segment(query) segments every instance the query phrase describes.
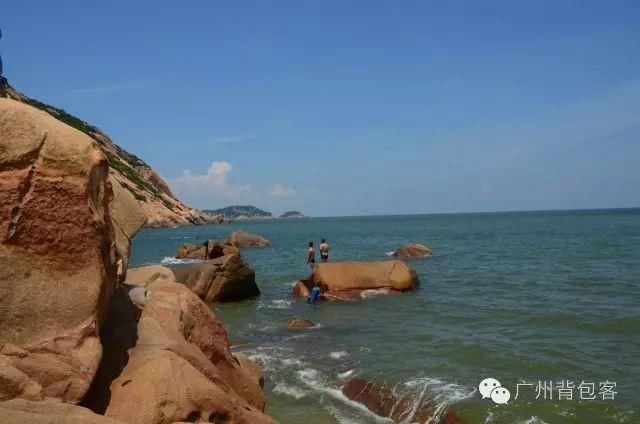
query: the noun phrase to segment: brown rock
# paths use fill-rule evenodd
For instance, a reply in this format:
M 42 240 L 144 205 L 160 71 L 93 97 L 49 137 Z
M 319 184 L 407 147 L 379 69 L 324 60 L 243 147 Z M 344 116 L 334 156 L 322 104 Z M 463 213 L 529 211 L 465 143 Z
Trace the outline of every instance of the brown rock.
M 310 290 L 313 288 L 313 283 L 309 280 L 298 280 L 294 285 L 292 291 L 293 295 L 297 297 L 308 298 L 310 294 Z
M 208 304 L 215 302 L 225 302 L 242 300 L 258 296 L 260 292 L 255 281 L 255 273 L 238 254 L 232 254 L 202 263 L 179 268 L 175 270 L 176 281 L 185 285 Z
M 412 259 L 423 258 L 427 256 L 432 256 L 432 251 L 428 247 L 423 244 L 417 243 L 413 243 L 405 246 L 395 251 L 392 255 L 393 257 L 403 259 Z
M 251 377 L 260 387 L 264 387 L 264 373 L 261 367 L 256 363 L 249 359 L 242 353 L 237 353 L 233 355 L 245 373 Z
M 146 287 L 155 281 L 172 282 L 176 282 L 176 278 L 173 271 L 166 267 L 159 265 L 151 265 L 149 266 L 139 267 L 128 270 L 126 278 L 126 282 L 129 284 L 142 287 Z
M 128 239 L 137 230 L 134 218 L 130 221 L 124 219 L 130 206 L 121 196 L 114 197 L 108 177 L 109 170 L 106 159 L 92 139 L 43 112 L 13 100 L 0 99 L 0 300 L 0 349 L 5 353 L 7 344 L 15 345 L 21 354 L 1 354 L 3 377 L 8 379 L 0 387 L 0 398 L 24 397 L 30 399 L 55 398 L 69 402 L 77 402 L 84 396 L 95 374 L 102 352 L 98 331 L 105 317 L 109 298 L 113 292 L 118 279 L 123 277 L 128 259 Z M 118 239 L 116 227 L 121 233 Z
M 377 415 L 390 418 L 397 422 L 427 422 L 432 419 L 433 411 L 428 405 L 415 405 L 415 399 L 397 396 L 392 390 L 365 379 L 359 378 L 352 378 L 346 382 L 342 389 L 343 394 L 351 400 L 361 403 Z M 465 424 L 453 411 L 447 411 L 437 422 L 445 424 Z
M 129 423 L 172 423 L 178 421 L 196 422 L 273 423 L 272 419 L 262 413 L 264 409 L 264 396 L 256 378 L 255 369 L 247 373 L 248 363 L 243 367 L 237 359 L 232 356 L 224 328 L 207 306 L 183 285 L 174 283 L 156 282 L 148 286 L 149 298 L 145 305 L 139 322 L 136 346 L 129 351 L 129 360 L 121 374 L 111 384 L 111 399 L 105 415 Z
M 197 245 L 186 243 L 179 247 L 176 257 L 178 259 L 199 259 L 204 260 L 209 259 L 213 259 L 230 254 L 238 254 L 240 253 L 238 248 L 229 244 L 225 244 L 215 240 L 209 240 L 201 245 Z
M 317 325 L 315 323 L 302 317 L 299 317 L 288 320 L 285 327 L 288 329 L 294 329 L 309 328 L 314 327 Z
M 21 424 L 123 424 L 111 418 L 96 414 L 89 410 L 80 406 L 49 400 L 36 402 L 22 399 L 16 399 L 4 402 L 0 402 L 0 422 L 4 423 Z
M 225 242 L 227 244 L 235 246 L 239 248 L 254 247 L 264 247 L 272 245 L 269 240 L 261 236 L 256 234 L 248 233 L 240 229 L 238 229 L 231 234 Z
M 322 263 L 314 267 L 313 280 L 320 288 L 321 294 L 325 299 L 336 300 L 348 300 L 360 298 L 366 298 L 378 294 L 394 294 L 418 288 L 419 282 L 416 272 L 407 264 L 398 260 L 390 261 L 364 262 Z

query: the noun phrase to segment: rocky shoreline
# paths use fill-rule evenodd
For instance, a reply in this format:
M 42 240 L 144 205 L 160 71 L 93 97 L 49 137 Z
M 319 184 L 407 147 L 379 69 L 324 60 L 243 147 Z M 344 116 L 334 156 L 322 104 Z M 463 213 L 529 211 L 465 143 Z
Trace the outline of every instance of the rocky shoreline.
M 163 423 L 188 422 L 241 423 L 276 423 L 265 413 L 264 378 L 261 367 L 241 354 L 232 354 L 226 330 L 212 311 L 212 303 L 236 301 L 260 296 L 254 270 L 243 260 L 241 249 L 271 246 L 267 238 L 237 230 L 224 241 L 209 240 L 197 245 L 182 245 L 176 257 L 201 260 L 197 263 L 171 269 L 157 265 L 128 270 L 132 236 L 149 222 L 149 213 L 113 170 L 106 154 L 94 138 L 25 103 L 0 98 L 0 402 L 0 421 L 23 423 Z M 367 298 L 369 293 L 398 294 L 419 288 L 416 272 L 400 259 L 374 262 L 323 263 L 315 267 L 311 277 L 298 283 L 293 292 L 305 297 L 314 284 L 320 288 L 322 300 L 351 300 Z M 359 381 L 348 381 L 342 389 L 346 396 L 359 402 L 377 414 L 395 419 L 389 404 L 401 404 L 383 388 Z M 395 256 L 406 259 L 426 256 L 428 248 L 410 244 Z M 304 331 L 317 325 L 301 317 L 286 324 L 288 331 Z M 454 413 L 446 413 L 443 423 L 463 423 Z M 430 417 L 431 411 L 422 409 L 419 417 Z M 365 384 L 367 391 L 353 389 Z

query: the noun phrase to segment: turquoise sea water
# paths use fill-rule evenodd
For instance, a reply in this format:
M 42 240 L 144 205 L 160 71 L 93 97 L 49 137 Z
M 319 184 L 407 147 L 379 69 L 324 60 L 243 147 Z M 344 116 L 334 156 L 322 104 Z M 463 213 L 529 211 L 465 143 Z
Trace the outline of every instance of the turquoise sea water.
M 143 229 L 134 239 L 131 266 L 158 263 L 175 255 L 178 246 L 186 242 L 199 243 L 206 239 L 223 239 L 236 228 L 264 235 L 274 243 L 270 248 L 243 250 L 243 255 L 255 270 L 262 294 L 259 299 L 215 306 L 214 311 L 227 327 L 230 338 L 240 344 L 234 347 L 260 362 L 265 368 L 267 412 L 283 423 L 371 423 L 384 421 L 341 396 L 339 389 L 346 375 L 356 375 L 383 383 L 417 402 L 454 410 L 469 423 L 640 423 L 640 209 L 614 210 L 323 218 L 262 221 L 170 229 Z M 323 236 L 331 245 L 331 261 L 362 260 L 386 260 L 386 253 L 409 242 L 422 242 L 432 248 L 435 256 L 410 262 L 421 279 L 421 290 L 397 296 L 380 296 L 362 301 L 309 304 L 291 297 L 291 283 L 309 273 L 305 261 L 307 241 L 318 242 Z M 490 399 L 482 399 L 476 385 L 487 376 L 497 378 L 512 394 L 507 405 L 497 405 Z M 554 386 L 568 380 L 575 383 L 572 400 L 558 399 L 558 391 L 553 389 L 553 399 L 535 398 L 538 381 L 552 381 Z M 301 315 L 320 325 L 315 329 L 293 331 L 283 329 L 286 320 Z M 595 384 L 595 400 L 581 400 L 578 386 L 582 381 Z M 599 382 L 615 382 L 614 400 L 601 400 Z

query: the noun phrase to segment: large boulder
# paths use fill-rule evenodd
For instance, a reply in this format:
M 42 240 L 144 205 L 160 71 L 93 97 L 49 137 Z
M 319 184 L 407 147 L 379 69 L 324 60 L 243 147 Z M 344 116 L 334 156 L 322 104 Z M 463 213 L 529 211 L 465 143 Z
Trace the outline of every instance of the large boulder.
M 179 247 L 176 257 L 178 259 L 201 259 L 199 260 L 213 259 L 230 254 L 239 254 L 239 248 L 232 245 L 213 240 L 208 240 L 200 245 L 186 243 Z
M 177 282 L 184 284 L 203 300 L 207 303 L 237 301 L 259 296 L 260 292 L 255 280 L 255 271 L 237 254 L 232 254 L 198 264 L 178 268 L 174 271 Z
M 136 215 L 138 210 L 123 196 L 114 196 L 106 158 L 91 138 L 33 107 L 8 99 L 0 99 L 0 368 L 1 375 L 0 399 L 23 398 L 31 400 L 54 398 L 68 402 L 78 402 L 86 393 L 96 372 L 102 353 L 98 332 L 105 317 L 109 301 L 118 280 L 124 278 L 129 250 L 128 241 L 138 228 L 138 219 L 128 219 L 129 213 Z
M 414 259 L 423 258 L 427 256 L 432 256 L 432 251 L 428 247 L 423 244 L 417 243 L 411 243 L 399 249 L 392 253 L 393 257 L 401 259 Z
M 322 263 L 314 267 L 312 281 L 320 287 L 321 294 L 325 299 L 344 300 L 366 297 L 370 294 L 394 294 L 414 289 L 419 286 L 419 281 L 415 270 L 405 263 L 399 260 L 392 260 L 388 261 L 368 262 L 346 262 Z
M 417 403 L 415 398 L 406 396 L 400 396 L 390 389 L 363 378 L 352 378 L 346 382 L 342 389 L 342 393 L 348 398 L 354 401 L 362 404 L 377 415 L 383 417 L 387 417 L 396 422 L 435 422 L 443 424 L 464 424 L 464 421 L 455 413 L 451 411 L 445 411 L 441 417 L 434 417 L 435 410 L 427 404 Z
M 79 406 L 51 400 L 39 401 L 29 401 L 22 399 L 15 399 L 8 401 L 0 402 L 0 422 L 4 423 L 19 424 L 123 424 L 111 418 L 96 414 L 86 408 Z
M 256 234 L 248 233 L 240 229 L 238 229 L 229 236 L 225 242 L 227 244 L 229 244 L 238 248 L 257 247 L 265 247 L 271 245 L 270 241 L 264 237 Z
M 171 423 L 179 421 L 197 422 L 274 423 L 272 419 L 263 413 L 265 402 L 255 365 L 242 364 L 231 353 L 225 329 L 206 304 L 182 284 L 157 281 L 147 287 L 148 294 L 138 323 L 136 344 L 128 353 L 128 361 L 120 374 L 110 385 L 110 401 L 105 415 L 126 423 Z

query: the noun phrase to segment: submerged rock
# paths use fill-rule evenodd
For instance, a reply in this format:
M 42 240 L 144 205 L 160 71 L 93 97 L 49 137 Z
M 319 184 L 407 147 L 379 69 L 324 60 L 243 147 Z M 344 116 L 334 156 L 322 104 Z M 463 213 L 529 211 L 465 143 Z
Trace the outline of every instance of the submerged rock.
M 224 243 L 240 248 L 255 247 L 264 247 L 272 245 L 269 240 L 261 236 L 256 234 L 248 233 L 240 229 L 238 229 L 231 234 Z
M 314 267 L 311 281 L 320 287 L 322 298 L 333 300 L 346 300 L 369 297 L 378 294 L 394 294 L 415 289 L 419 286 L 419 281 L 415 270 L 405 263 L 399 260 L 367 262 L 322 263 Z M 297 291 L 302 291 L 302 287 L 298 287 Z
M 397 422 L 431 422 L 434 412 L 428 405 L 416 405 L 414 399 L 399 396 L 390 389 L 379 385 L 371 381 L 361 378 L 352 378 L 346 382 L 342 389 L 342 393 L 348 398 L 362 404 L 377 415 L 383 417 L 387 417 Z M 453 411 L 447 411 L 437 422 L 443 424 L 466 424 Z
M 176 281 L 185 285 L 207 303 L 237 301 L 259 296 L 260 292 L 255 280 L 255 271 L 237 254 L 231 254 L 199 264 L 179 268 L 175 270 Z
M 405 246 L 399 249 L 392 253 L 392 257 L 403 259 L 412 259 L 423 258 L 427 256 L 432 256 L 432 251 L 428 247 L 423 244 L 417 243 L 413 243 Z
M 288 329 L 294 329 L 309 328 L 314 327 L 317 325 L 316 324 L 309 320 L 305 318 L 301 317 L 297 317 L 292 319 L 291 319 L 287 322 L 285 327 Z
M 140 216 L 139 206 L 119 190 L 114 194 L 106 158 L 92 139 L 43 112 L 17 101 L 0 98 L 0 381 L 0 399 L 23 398 L 31 400 L 56 399 L 72 403 L 79 402 L 88 390 L 103 355 L 98 333 L 105 317 L 109 300 L 118 281 L 124 278 L 128 260 L 130 239 L 144 221 Z

